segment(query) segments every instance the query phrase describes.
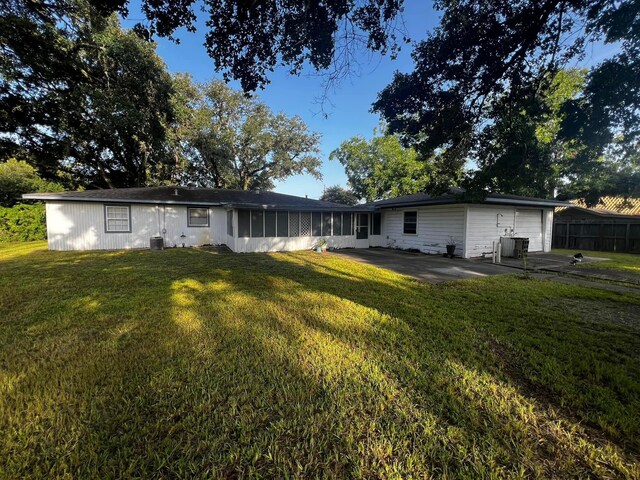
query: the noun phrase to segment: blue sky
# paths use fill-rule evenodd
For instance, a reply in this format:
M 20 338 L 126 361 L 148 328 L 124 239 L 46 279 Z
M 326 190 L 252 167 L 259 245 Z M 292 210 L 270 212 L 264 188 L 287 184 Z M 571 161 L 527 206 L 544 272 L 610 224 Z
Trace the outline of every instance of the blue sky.
M 355 135 L 371 137 L 380 120 L 378 115 L 369 112 L 372 102 L 376 99 L 377 93 L 390 83 L 394 70 L 411 71 L 413 66 L 410 56 L 411 45 L 404 45 L 398 57 L 393 61 L 388 57 L 372 55 L 369 61 L 362 61 L 360 76 L 344 80 L 335 91 L 330 93 L 329 99 L 332 104 L 325 107 L 328 119 L 321 114 L 317 99 L 322 89 L 322 79 L 314 75 L 311 69 L 300 76 L 291 76 L 284 67 L 271 74 L 271 83 L 262 91 L 258 92 L 259 98 L 275 111 L 302 117 L 312 131 L 322 134 L 321 151 L 323 180 L 319 181 L 308 175 L 296 176 L 276 184 L 277 192 L 316 198 L 321 195 L 324 187 L 338 184 L 346 187 L 347 182 L 342 165 L 335 161 L 329 161 L 329 154 L 345 140 Z M 214 71 L 213 61 L 208 57 L 203 44 L 206 28 L 200 20 L 197 33 L 179 32 L 180 45 L 165 39 L 157 39 L 159 54 L 172 72 L 188 72 L 199 82 L 222 77 Z M 412 40 L 421 40 L 438 22 L 438 14 L 432 10 L 430 0 L 407 0 L 403 16 L 406 30 Z M 124 28 L 131 28 L 141 16 L 134 0 L 130 6 L 129 20 L 123 22 Z M 231 83 L 234 87 L 239 88 L 238 84 Z
M 286 68 L 280 68 L 270 75 L 271 83 L 263 90 L 258 92 L 258 97 L 275 111 L 302 117 L 311 130 L 322 134 L 321 151 L 323 180 L 319 181 L 308 175 L 295 176 L 276 184 L 276 192 L 317 198 L 322 194 L 324 186 L 338 185 L 347 186 L 347 180 L 342 166 L 338 162 L 329 160 L 329 155 L 343 141 L 355 135 L 370 137 L 380 122 L 379 116 L 370 112 L 371 105 L 375 100 L 379 91 L 389 84 L 395 71 L 409 72 L 413 70 L 413 64 L 410 54 L 413 46 L 405 44 L 396 59 L 364 52 L 359 75 L 343 81 L 329 96 L 331 104 L 324 108 L 329 117 L 322 115 L 317 99 L 323 89 L 323 80 L 311 69 L 298 76 L 291 76 Z M 212 60 L 208 56 L 203 45 L 206 28 L 204 15 L 200 15 L 197 33 L 190 33 L 183 30 L 178 32 L 179 44 L 166 39 L 157 38 L 157 52 L 165 61 L 170 71 L 190 73 L 198 83 L 222 76 L 215 72 Z M 431 0 L 405 0 L 403 20 L 407 34 L 414 42 L 423 39 L 438 24 L 439 13 L 433 10 Z M 596 64 L 619 48 L 616 44 L 606 45 L 595 43 L 586 49 L 586 57 L 579 66 Z M 142 17 L 137 0 L 132 0 L 129 6 L 130 16 L 122 22 L 125 28 L 132 28 Z M 239 89 L 239 84 L 232 82 L 231 86 Z

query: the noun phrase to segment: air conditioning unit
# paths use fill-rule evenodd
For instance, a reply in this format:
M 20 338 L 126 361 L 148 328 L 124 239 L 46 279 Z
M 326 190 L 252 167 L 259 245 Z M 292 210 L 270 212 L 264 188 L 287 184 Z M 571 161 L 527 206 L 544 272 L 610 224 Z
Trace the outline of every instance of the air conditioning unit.
M 504 236 L 500 237 L 501 249 L 501 257 L 513 257 L 514 255 L 515 244 L 514 237 L 508 237 Z

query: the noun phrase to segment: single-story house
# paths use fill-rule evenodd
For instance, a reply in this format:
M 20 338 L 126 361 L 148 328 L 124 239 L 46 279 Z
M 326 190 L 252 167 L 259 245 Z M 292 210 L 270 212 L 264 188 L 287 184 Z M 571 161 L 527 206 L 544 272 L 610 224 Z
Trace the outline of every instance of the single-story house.
M 480 203 L 464 202 L 458 190 L 436 198 L 425 194 L 417 194 L 360 205 L 350 206 L 271 192 L 165 186 L 74 192 L 25 194 L 24 199 L 46 201 L 48 244 L 51 250 L 126 249 L 149 247 L 151 237 L 162 237 L 166 246 L 191 246 L 211 244 L 225 244 L 235 252 L 287 251 L 309 249 L 323 237 L 331 248 L 367 248 L 372 246 L 419 250 L 426 253 L 444 253 L 449 242 L 456 242 L 456 254 L 469 258 L 491 252 L 493 242 L 503 237 L 526 237 L 530 239 L 529 251 L 550 251 L 554 207 L 567 205 L 557 201 L 496 194 L 490 194 Z

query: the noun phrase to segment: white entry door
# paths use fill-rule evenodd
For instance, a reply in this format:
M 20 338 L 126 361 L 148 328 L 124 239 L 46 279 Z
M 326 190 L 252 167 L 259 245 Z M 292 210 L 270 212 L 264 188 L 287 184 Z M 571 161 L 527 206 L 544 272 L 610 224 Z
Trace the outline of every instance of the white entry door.
M 356 248 L 369 248 L 369 213 L 357 213 L 356 216 L 355 230 L 356 238 Z
M 536 252 L 543 251 L 543 218 L 541 209 L 516 209 L 515 234 L 516 237 L 525 237 L 529 238 L 529 252 Z

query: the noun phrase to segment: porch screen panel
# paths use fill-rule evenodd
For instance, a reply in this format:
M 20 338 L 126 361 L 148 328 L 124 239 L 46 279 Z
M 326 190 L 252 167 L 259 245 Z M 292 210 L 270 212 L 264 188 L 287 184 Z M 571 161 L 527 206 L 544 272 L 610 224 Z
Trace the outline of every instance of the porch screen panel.
M 381 233 L 381 212 L 377 212 L 372 214 L 372 235 L 380 235 Z
M 311 236 L 311 212 L 300 212 L 300 236 Z
M 333 215 L 333 234 L 334 236 L 338 236 L 343 235 L 342 228 L 342 213 L 338 212 L 334 212 Z
M 312 215 L 312 235 L 315 236 L 321 236 L 322 234 L 322 213 L 320 212 L 313 212 Z
M 289 219 L 287 211 L 277 211 L 277 237 L 285 237 L 289 236 Z
M 300 236 L 300 212 L 289 212 L 289 237 L 296 237 Z
M 264 211 L 260 210 L 251 210 L 251 237 L 263 237 L 264 235 L 263 231 L 264 217 Z
M 354 235 L 353 228 L 352 213 L 350 212 L 347 212 L 343 213 L 343 235 Z
M 331 219 L 332 213 L 330 212 L 323 212 L 322 215 L 322 235 L 325 236 L 331 236 L 332 234 L 332 230 Z
M 244 209 L 240 209 L 238 212 L 238 237 L 245 238 L 250 237 L 250 230 L 251 214 L 250 210 Z
M 265 213 L 265 237 L 276 237 L 276 220 L 277 216 L 276 211 L 271 210 L 267 210 Z

